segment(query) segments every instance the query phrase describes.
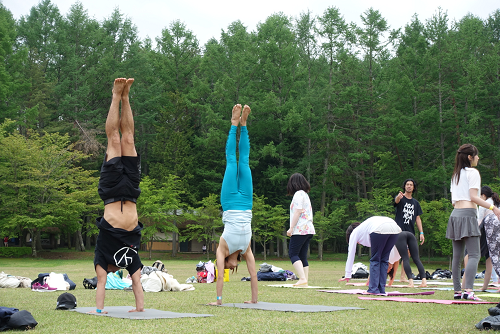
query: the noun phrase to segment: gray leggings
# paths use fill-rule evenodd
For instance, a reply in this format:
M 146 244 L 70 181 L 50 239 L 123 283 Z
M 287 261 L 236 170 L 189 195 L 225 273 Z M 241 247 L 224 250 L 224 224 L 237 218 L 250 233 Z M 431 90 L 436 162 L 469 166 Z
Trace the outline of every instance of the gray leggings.
M 452 240 L 453 249 L 452 272 L 454 291 L 458 292 L 462 290 L 461 285 L 461 278 L 460 265 L 463 258 L 464 250 L 464 246 L 467 248 L 469 259 L 465 268 L 465 273 L 466 279 L 464 283 L 464 289 L 473 289 L 473 285 L 480 257 L 480 236 L 474 236 L 472 237 L 466 237 L 459 240 Z

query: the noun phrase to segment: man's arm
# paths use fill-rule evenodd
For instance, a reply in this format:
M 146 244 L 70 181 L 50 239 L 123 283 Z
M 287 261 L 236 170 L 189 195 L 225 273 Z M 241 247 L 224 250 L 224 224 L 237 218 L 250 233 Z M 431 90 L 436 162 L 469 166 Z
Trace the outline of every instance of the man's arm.
M 420 245 L 424 244 L 425 238 L 423 231 L 422 222 L 420 216 L 417 216 L 416 220 L 416 224 L 419 231 L 420 237 Z
M 401 191 L 397 194 L 399 195 L 396 195 L 395 199 L 395 203 L 398 204 L 399 204 L 400 201 L 404 195 Z

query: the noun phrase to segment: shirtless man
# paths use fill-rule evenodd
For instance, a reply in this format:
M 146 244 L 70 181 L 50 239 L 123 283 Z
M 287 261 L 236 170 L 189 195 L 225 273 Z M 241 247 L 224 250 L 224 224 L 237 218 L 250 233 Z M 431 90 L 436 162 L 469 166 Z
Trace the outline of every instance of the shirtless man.
M 105 205 L 103 217 L 97 218 L 97 225 L 99 229 L 99 235 L 96 243 L 94 264 L 97 277 L 96 310 L 91 313 L 108 313 L 104 311 L 105 287 L 107 279 L 107 273 L 116 271 L 122 268 L 127 269 L 132 278 L 132 286 L 136 303 L 136 308 L 128 312 L 144 312 L 144 295 L 140 279 L 141 275 L 142 264 L 138 253 L 143 225 L 139 222 L 136 207 L 136 201 L 140 194 L 140 158 L 136 151 L 134 141 L 134 122 L 129 100 L 129 92 L 134 79 L 117 78 L 114 82 L 112 100 L 105 126 L 108 141 L 106 154 L 101 169 L 98 192 Z M 119 111 L 120 100 L 121 102 L 121 118 Z

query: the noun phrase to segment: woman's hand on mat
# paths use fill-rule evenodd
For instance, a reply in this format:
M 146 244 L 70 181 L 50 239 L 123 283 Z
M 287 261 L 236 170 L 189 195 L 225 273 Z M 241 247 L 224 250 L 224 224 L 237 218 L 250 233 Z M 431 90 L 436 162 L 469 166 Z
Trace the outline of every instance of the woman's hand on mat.
M 342 278 L 338 280 L 340 281 L 338 282 L 340 282 L 344 281 L 349 282 L 350 278 Z

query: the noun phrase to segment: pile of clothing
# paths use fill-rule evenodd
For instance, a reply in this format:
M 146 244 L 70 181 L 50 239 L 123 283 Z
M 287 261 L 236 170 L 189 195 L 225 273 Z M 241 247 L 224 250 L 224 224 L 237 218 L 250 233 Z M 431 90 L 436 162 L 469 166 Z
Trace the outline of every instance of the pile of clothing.
M 278 281 L 295 280 L 297 279 L 296 275 L 292 272 L 270 264 L 264 263 L 260 264 L 260 268 L 257 274 L 257 279 L 260 281 Z M 245 278 L 245 280 L 250 280 L 250 278 Z
M 61 291 L 69 290 L 73 290 L 76 288 L 76 284 L 71 280 L 69 278 L 67 274 L 63 272 L 63 274 L 51 272 L 52 273 L 40 273 L 37 279 L 33 280 L 30 285 L 33 291 L 50 291 L 63 290 Z M 40 287 L 45 287 L 41 290 Z
M 215 264 L 211 262 L 211 260 L 207 261 L 209 262 L 204 262 L 200 261 L 196 266 L 196 270 L 197 274 L 196 275 L 197 283 L 213 283 L 215 280 Z
M 145 292 L 175 291 L 190 291 L 195 290 L 192 284 L 181 284 L 171 275 L 167 273 L 167 270 L 164 265 L 160 261 L 156 261 L 151 267 L 147 266 L 144 266 L 141 271 L 141 283 L 143 288 Z
M 432 279 L 450 279 L 452 278 L 452 274 L 450 270 L 442 269 L 438 268 L 431 274 L 430 275 Z
M 3 272 L 1 272 L 0 275 L 0 288 L 30 288 L 31 284 L 31 279 L 27 278 L 28 277 L 16 276 L 10 275 Z

